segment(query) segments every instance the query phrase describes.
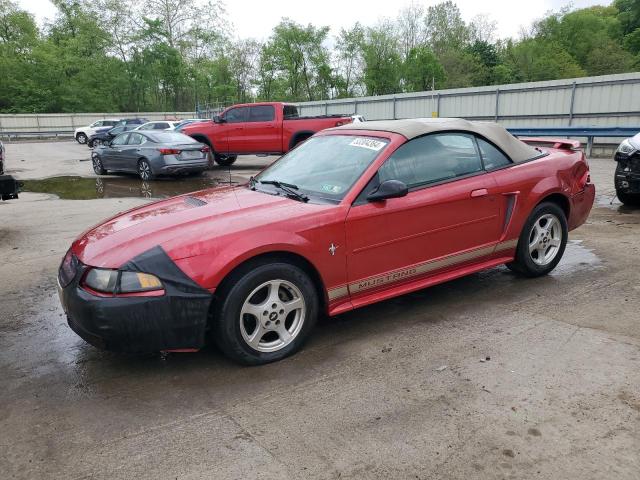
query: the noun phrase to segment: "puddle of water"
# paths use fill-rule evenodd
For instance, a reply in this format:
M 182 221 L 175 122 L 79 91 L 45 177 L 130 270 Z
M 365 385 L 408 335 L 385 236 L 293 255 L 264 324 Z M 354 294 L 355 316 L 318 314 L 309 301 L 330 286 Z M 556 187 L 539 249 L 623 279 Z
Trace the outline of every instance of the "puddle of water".
M 162 179 L 146 182 L 134 177 L 110 177 L 88 178 L 73 176 L 64 176 L 38 180 L 24 180 L 23 192 L 29 192 L 56 194 L 60 199 L 79 200 L 106 198 L 120 198 L 131 197 L 154 198 L 165 198 L 177 195 L 210 188 L 223 184 L 228 184 L 228 179 L 204 175 L 196 177 Z
M 562 276 L 574 273 L 580 271 L 597 269 L 601 267 L 601 260 L 593 251 L 582 245 L 582 240 L 569 240 L 562 259 L 558 265 L 550 274 L 552 276 Z

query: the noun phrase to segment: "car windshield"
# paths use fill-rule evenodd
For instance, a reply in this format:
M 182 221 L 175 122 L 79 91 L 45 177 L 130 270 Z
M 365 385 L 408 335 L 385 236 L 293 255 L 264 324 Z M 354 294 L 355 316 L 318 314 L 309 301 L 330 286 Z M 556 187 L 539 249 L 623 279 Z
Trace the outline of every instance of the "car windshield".
M 145 132 L 147 136 L 157 143 L 178 143 L 183 144 L 198 143 L 193 138 L 181 133 L 173 131 L 159 131 L 151 133 L 150 131 Z
M 253 185 L 260 190 L 267 189 L 272 190 L 277 187 L 268 182 L 277 182 L 296 187 L 298 192 L 316 198 L 335 202 L 339 202 L 371 163 L 384 149 L 389 143 L 387 139 L 348 135 L 331 135 L 311 138 L 284 156 L 257 176 Z

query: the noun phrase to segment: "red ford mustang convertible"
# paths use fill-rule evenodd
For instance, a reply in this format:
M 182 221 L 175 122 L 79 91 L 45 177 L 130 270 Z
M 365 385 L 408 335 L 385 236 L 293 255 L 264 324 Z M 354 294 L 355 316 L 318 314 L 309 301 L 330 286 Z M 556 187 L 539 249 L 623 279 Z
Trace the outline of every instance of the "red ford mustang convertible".
M 247 364 L 260 364 L 280 359 L 300 349 L 321 314 L 333 315 L 502 264 L 523 275 L 533 277 L 549 273 L 563 256 L 569 231 L 584 223 L 592 207 L 595 191 L 583 153 L 569 140 L 521 142 L 496 124 L 470 122 L 457 119 L 416 119 L 353 124 L 320 132 L 261 172 L 246 185 L 206 190 L 161 201 L 122 213 L 87 231 L 74 242 L 62 262 L 58 277 L 61 300 L 72 329 L 90 344 L 106 349 L 135 352 L 198 350 L 209 337 L 232 359 Z

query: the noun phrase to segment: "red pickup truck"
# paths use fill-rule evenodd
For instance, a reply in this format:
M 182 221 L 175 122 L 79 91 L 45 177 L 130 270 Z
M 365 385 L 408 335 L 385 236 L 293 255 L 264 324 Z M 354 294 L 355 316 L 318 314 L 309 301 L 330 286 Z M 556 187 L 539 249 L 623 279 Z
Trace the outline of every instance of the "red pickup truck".
M 339 115 L 300 117 L 296 106 L 279 102 L 263 103 L 240 104 L 229 107 L 211 121 L 193 123 L 181 128 L 182 132 L 205 144 L 209 145 L 217 163 L 224 166 L 230 165 L 236 160 L 238 155 L 254 155 L 283 154 L 318 131 L 328 128 L 351 123 L 352 117 Z

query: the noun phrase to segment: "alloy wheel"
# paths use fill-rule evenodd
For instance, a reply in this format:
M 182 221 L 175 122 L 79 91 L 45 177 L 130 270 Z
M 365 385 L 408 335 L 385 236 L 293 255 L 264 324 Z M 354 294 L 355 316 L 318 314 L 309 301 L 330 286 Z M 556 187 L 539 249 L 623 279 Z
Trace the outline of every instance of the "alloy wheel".
M 141 161 L 138 168 L 140 177 L 143 181 L 147 181 L 150 180 L 151 176 L 151 170 L 149 164 L 145 161 Z
M 531 229 L 529 236 L 529 253 L 532 260 L 536 265 L 543 266 L 549 265 L 556 257 L 562 244 L 562 237 L 563 233 L 561 224 L 557 217 L 552 214 L 544 214 L 536 220 Z
M 239 323 L 241 335 L 248 346 L 259 352 L 275 352 L 289 345 L 299 335 L 305 320 L 306 306 L 304 298 L 299 288 L 289 281 L 283 280 L 271 280 L 260 285 L 251 292 L 244 301 L 240 313 Z
M 99 175 L 103 173 L 103 167 L 102 163 L 100 159 L 97 155 L 92 156 L 92 161 L 94 172 Z

